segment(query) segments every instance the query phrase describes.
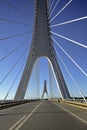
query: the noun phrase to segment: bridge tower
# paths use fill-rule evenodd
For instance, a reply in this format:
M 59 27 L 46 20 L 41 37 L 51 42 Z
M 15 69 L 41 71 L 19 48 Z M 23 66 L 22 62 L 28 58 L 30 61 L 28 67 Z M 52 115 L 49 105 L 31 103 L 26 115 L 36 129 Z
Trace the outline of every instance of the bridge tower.
M 61 91 L 62 98 L 70 98 L 70 95 L 66 84 L 64 78 L 60 69 L 60 67 L 57 61 L 56 53 L 53 46 L 53 42 L 50 36 L 53 35 L 50 32 L 51 28 L 50 27 L 49 20 L 48 7 L 48 3 L 47 1 L 49 0 L 34 0 L 36 1 L 35 6 L 36 6 L 35 11 L 35 18 L 34 29 L 32 38 L 32 42 L 29 55 L 27 60 L 25 68 L 21 79 L 19 84 L 18 89 L 15 96 L 14 100 L 23 100 L 26 92 L 26 90 L 28 86 L 28 82 L 29 82 L 32 71 L 34 64 L 37 59 L 38 58 L 44 56 L 47 58 L 51 65 L 55 73 L 55 76 L 59 85 L 60 93 Z
M 49 98 L 49 97 L 47 89 L 47 83 L 45 79 L 44 81 L 44 87 L 43 92 L 41 98 L 42 99 L 43 99 L 45 92 L 47 95 L 48 100 Z

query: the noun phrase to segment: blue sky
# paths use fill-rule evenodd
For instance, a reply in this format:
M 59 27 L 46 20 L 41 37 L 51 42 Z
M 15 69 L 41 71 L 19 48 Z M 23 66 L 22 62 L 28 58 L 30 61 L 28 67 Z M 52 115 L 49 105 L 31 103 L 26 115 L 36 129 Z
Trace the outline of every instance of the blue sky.
M 5 56 L 12 50 L 17 47 L 24 42 L 24 45 L 22 46 L 0 63 L 0 81 L 3 81 L 0 85 L 0 99 L 3 99 L 7 93 L 15 78 L 18 72 L 19 70 L 20 72 L 10 92 L 8 96 L 8 100 L 9 99 L 13 98 L 17 89 L 20 80 L 29 51 L 30 45 L 32 40 L 32 36 L 34 20 L 34 4 L 35 6 L 34 0 L 20 0 L 8 0 L 0 0 L 0 55 L 0 59 Z M 71 23 L 57 27 L 52 27 L 51 29 L 52 31 L 69 38 L 73 40 L 81 43 L 85 45 L 87 45 L 87 19 Z M 43 88 L 43 84 L 45 79 L 47 80 L 48 92 L 50 90 L 48 62 L 46 58 L 40 58 L 38 62 L 39 62 L 40 70 L 35 69 L 37 65 L 35 65 L 31 78 L 28 89 L 26 95 L 27 98 L 33 98 L 37 96 L 37 89 L 38 83 L 37 79 L 39 75 L 40 85 L 40 95 L 42 94 Z M 82 17 L 87 16 L 87 0 L 72 0 L 72 1 L 51 23 L 51 25 L 59 24 L 60 23 L 75 19 Z M 72 43 L 64 39 L 54 35 L 52 35 L 53 37 L 65 50 L 80 66 L 87 74 L 87 62 L 86 58 L 87 54 L 87 49 Z M 84 75 L 64 53 L 54 42 L 54 45 L 56 49 L 62 58 L 64 62 L 68 68 L 78 86 L 84 95 L 87 96 L 87 76 L 84 76 Z M 70 92 L 75 96 L 80 96 L 80 95 L 70 77 L 64 67 L 64 66 L 58 56 L 58 61 L 62 70 L 65 79 Z M 51 18 L 59 11 L 64 7 L 69 0 L 60 0 L 59 3 L 53 13 L 51 17 Z M 54 88 L 52 87 L 53 92 L 53 96 L 59 96 L 59 91 L 58 93 L 57 88 L 53 75 L 52 76 L 52 86 L 54 86 Z M 18 59 L 19 61 L 15 67 L 11 72 L 6 78 L 4 81 L 2 80 L 5 76 L 17 61 Z M 25 33 L 28 32 L 27 34 L 12 38 L 6 39 L 1 39 L 7 37 L 14 35 L 22 33 Z M 15 22 L 14 23 L 6 20 L 8 19 L 14 21 L 20 22 L 19 24 Z M 57 1 L 58 0 L 54 0 L 53 6 L 51 7 L 54 7 Z M 36 74 L 38 70 L 40 74 Z M 9 1 L 10 5 L 7 2 Z M 23 56 L 21 59 L 19 58 Z M 4 20 L 1 19 L 2 17 Z M 21 72 L 20 70 L 22 67 Z

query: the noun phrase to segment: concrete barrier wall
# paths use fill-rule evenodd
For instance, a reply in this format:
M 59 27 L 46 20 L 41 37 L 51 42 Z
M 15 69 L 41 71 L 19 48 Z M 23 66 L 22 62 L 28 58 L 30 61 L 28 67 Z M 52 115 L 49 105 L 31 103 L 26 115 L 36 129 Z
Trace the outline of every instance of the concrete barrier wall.
M 58 102 L 70 104 L 75 106 L 79 106 L 85 108 L 87 108 L 87 103 L 82 103 L 74 101 L 65 100 L 55 99 L 50 100 L 53 101 L 57 101 Z
M 18 101 L 14 101 L 2 102 L 0 104 L 0 111 L 1 109 L 5 109 L 11 107 L 12 107 L 23 104 L 31 102 L 38 101 L 40 99 L 36 99 L 34 100 L 26 100 Z

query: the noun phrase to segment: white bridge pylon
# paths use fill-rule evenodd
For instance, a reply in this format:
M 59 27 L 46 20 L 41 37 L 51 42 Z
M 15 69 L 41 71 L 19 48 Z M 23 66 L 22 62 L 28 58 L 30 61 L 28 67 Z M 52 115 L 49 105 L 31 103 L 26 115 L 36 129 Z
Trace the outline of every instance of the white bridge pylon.
M 50 61 L 50 63 L 51 63 L 54 70 L 55 76 L 59 85 L 60 93 L 61 91 L 62 98 L 70 98 L 70 95 L 66 84 L 64 78 L 60 69 L 60 67 L 57 61 L 56 53 L 53 46 L 53 42 L 50 36 L 51 36 L 50 30 L 51 30 L 49 22 L 48 9 L 48 5 L 47 0 L 36 0 L 36 4 L 35 17 L 34 29 L 33 33 L 32 42 L 29 55 L 27 61 L 22 77 L 19 84 L 18 89 L 15 96 L 14 100 L 23 100 L 26 92 L 26 88 L 27 89 L 30 78 L 33 68 L 34 65 L 36 60 L 38 59 L 36 58 L 39 58 L 43 56 L 47 57 L 48 61 Z
M 42 100 L 44 97 L 45 92 L 47 95 L 48 100 L 49 99 L 49 95 L 47 89 L 47 82 L 48 81 L 44 80 L 44 85 L 43 92 L 41 98 Z

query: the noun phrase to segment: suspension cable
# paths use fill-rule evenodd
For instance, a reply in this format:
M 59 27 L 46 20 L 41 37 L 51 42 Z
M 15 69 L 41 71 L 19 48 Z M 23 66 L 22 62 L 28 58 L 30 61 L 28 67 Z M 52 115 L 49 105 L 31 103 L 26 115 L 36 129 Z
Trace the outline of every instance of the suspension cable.
M 52 0 L 51 0 L 48 2 L 49 8 L 50 8 Z
M 50 21 L 51 23 L 63 10 L 73 1 L 71 0 L 58 12 L 57 13 Z
M 11 72 L 16 66 L 23 57 L 26 52 L 27 49 L 26 49 L 19 58 L 9 71 L 7 73 L 4 77 L 0 82 L 0 86 L 2 84 Z
M 55 47 L 55 50 L 59 58 L 64 66 L 66 70 L 70 76 L 70 77 L 72 80 L 75 86 L 79 92 L 80 94 L 83 98 L 86 103 L 86 100 L 83 94 L 77 84 L 73 77 L 68 68 L 64 62 L 62 58 L 56 49 Z
M 15 83 L 23 67 L 23 65 L 18 72 L 15 78 L 8 91 L 5 97 L 4 98 L 4 102 L 6 100 L 9 94 Z
M 87 16 L 83 16 L 85 17 L 79 17 L 81 18 L 74 19 L 64 22 L 57 24 L 52 25 L 49 27 L 57 27 L 63 25 L 64 25 L 75 22 L 80 21 L 86 19 L 87 19 Z
M 27 18 L 29 18 L 29 17 L 25 15 L 22 11 L 17 8 L 12 4 L 8 1 L 6 0 L 2 1 L 4 2 L 9 6 L 19 13 Z
M 51 37 L 56 44 L 65 54 L 76 66 L 87 78 L 87 74 L 77 63 L 76 61 L 75 63 L 75 60 L 62 48 L 55 39 L 51 36 Z
M 28 39 L 24 41 L 18 46 L 11 51 L 6 55 L 0 59 L 0 62 L 4 61 L 4 60 L 16 51 L 24 45 L 25 45 L 25 44 L 29 39 L 28 37 Z
M 38 100 L 39 98 L 40 94 L 39 96 L 40 88 L 40 72 L 39 59 L 37 59 L 35 63 L 34 70 L 34 74 L 35 78 L 34 76 L 35 80 L 34 79 L 35 83 L 35 90 L 36 94 L 35 92 L 34 95 Z
M 12 39 L 10 38 L 18 37 L 24 35 L 31 33 L 29 31 L 27 32 L 21 33 L 9 36 L 1 38 L 0 39 L 1 40 Z
M 57 86 L 58 89 L 61 97 L 63 100 L 63 97 L 59 87 L 58 81 L 57 81 L 55 73 L 52 65 L 50 61 L 49 59 L 49 61 L 50 65 L 55 79 Z
M 50 98 L 53 98 L 53 93 L 54 95 L 53 91 L 55 91 L 54 87 L 55 88 L 53 84 L 54 79 L 53 81 L 52 78 L 53 77 L 55 79 L 55 77 L 53 73 L 49 62 L 48 63 L 49 75 L 49 79 L 50 91 Z M 60 97 L 61 97 L 60 91 L 58 86 L 57 88 L 58 92 Z M 55 82 L 56 82 L 57 81 L 55 81 Z M 56 83 L 56 85 L 57 85 L 57 84 Z
M 37 98 L 41 97 L 40 96 L 40 69 L 39 60 L 37 58 L 36 64 L 36 68 L 37 66 L 36 71 L 36 75 L 37 87 Z M 38 73 L 38 77 L 37 75 Z
M 59 3 L 60 0 L 57 0 L 56 4 L 55 5 L 52 10 L 51 9 L 50 16 L 51 16 Z
M 20 24 L 28 26 L 31 26 L 29 24 L 20 22 L 18 21 L 5 18 L 0 18 L 0 21 L 10 22 L 13 23 Z
M 64 83 L 61 76 L 56 62 L 55 62 L 57 69 L 60 79 L 61 80 L 62 86 L 66 95 L 67 95 Z
M 83 44 L 73 40 L 64 36 L 59 34 L 52 31 L 49 31 L 52 33 L 57 36 L 69 41 L 82 47 L 87 48 L 87 46 Z
M 49 14 L 51 12 L 54 1 L 55 0 L 52 0 L 52 2 L 49 9 Z
M 49 79 L 50 83 L 49 81 L 50 89 L 50 98 L 52 98 L 52 82 L 51 69 L 49 61 L 48 63 L 49 75 Z

